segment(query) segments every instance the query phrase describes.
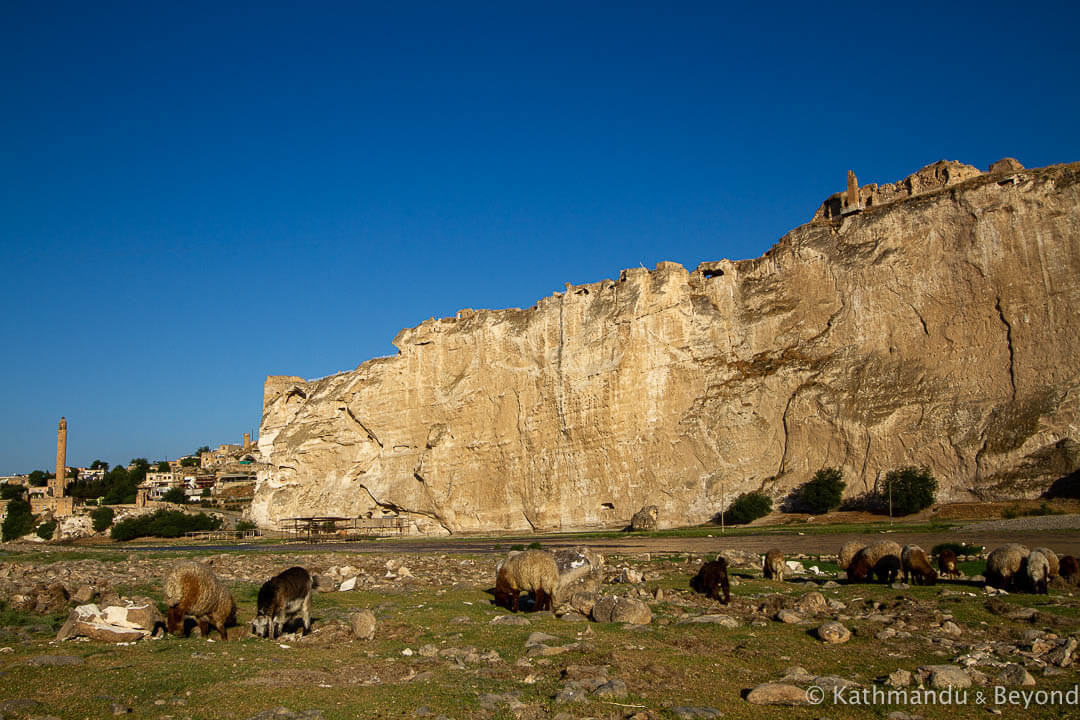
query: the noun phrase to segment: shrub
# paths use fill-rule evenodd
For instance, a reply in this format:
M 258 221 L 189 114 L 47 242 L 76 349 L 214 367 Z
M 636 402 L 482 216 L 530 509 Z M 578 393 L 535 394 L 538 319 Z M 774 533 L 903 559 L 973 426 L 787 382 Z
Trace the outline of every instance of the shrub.
M 95 532 L 101 532 L 107 529 L 113 522 L 115 515 L 113 508 L 104 506 L 96 509 L 91 513 L 92 525 Z
M 44 540 L 51 540 L 57 526 L 57 522 L 53 519 L 38 526 L 35 531 L 38 536 L 39 537 Z
M 35 525 L 29 502 L 21 499 L 12 499 L 7 506 L 7 513 L 2 525 L 1 535 L 4 542 L 21 537 L 33 531 Z
M 186 504 L 187 500 L 186 494 L 183 488 L 179 487 L 174 487 L 165 492 L 162 498 L 165 502 L 180 504 Z
M 772 502 L 770 497 L 761 492 L 742 493 L 723 513 L 723 522 L 727 524 L 745 524 L 769 514 L 772 509 Z
M 1053 515 L 1059 515 L 1064 514 L 1064 511 L 1050 507 L 1046 502 L 1042 502 L 1039 507 L 1023 509 L 1017 506 L 1010 506 L 1004 509 L 1001 514 L 1004 519 L 1012 519 L 1020 517 L 1029 517 Z
M 908 515 L 928 507 L 934 503 L 937 486 L 937 482 L 927 467 L 917 468 L 910 466 L 889 471 L 886 475 L 881 494 L 881 500 L 887 510 L 891 498 L 892 515 Z
M 247 531 L 256 530 L 257 526 L 254 522 L 247 520 L 241 520 L 236 523 L 235 528 L 238 531 L 246 532 Z
M 530 543 L 529 542 L 528 549 L 536 549 L 538 550 L 542 548 L 541 543 L 537 541 L 534 541 Z
M 126 519 L 114 525 L 110 534 L 114 540 L 125 541 L 141 537 L 163 537 L 167 538 L 178 537 L 188 532 L 219 529 L 222 523 L 221 519 L 202 514 L 192 515 L 176 510 L 161 509 L 151 514 Z
M 980 555 L 986 548 L 980 545 L 971 545 L 964 543 L 950 542 L 946 542 L 935 545 L 931 551 L 931 555 L 939 555 L 945 550 L 950 550 L 958 557 L 967 555 L 974 556 Z
M 822 468 L 814 475 L 813 479 L 803 485 L 800 495 L 801 503 L 813 514 L 823 514 L 839 506 L 842 500 L 845 484 L 842 478 L 842 471 L 837 468 Z

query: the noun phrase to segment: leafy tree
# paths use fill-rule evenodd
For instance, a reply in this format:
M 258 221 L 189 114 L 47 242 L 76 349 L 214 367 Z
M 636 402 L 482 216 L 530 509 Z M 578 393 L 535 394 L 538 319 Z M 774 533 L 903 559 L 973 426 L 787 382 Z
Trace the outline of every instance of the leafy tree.
M 199 462 L 199 458 L 188 456 L 190 457 L 185 457 L 180 460 L 180 467 L 193 467 L 198 466 Z
M 36 533 L 42 540 L 52 540 L 57 524 L 56 519 L 52 519 L 47 522 L 40 525 L 36 528 Z
M 22 499 L 25 494 L 25 489 L 20 485 L 4 484 L 0 486 L 0 500 L 5 500 Z
M 156 472 L 171 472 L 171 467 L 167 461 L 159 461 L 156 466 Z
M 136 486 L 145 478 L 145 474 L 137 479 L 135 473 L 129 472 L 124 466 L 118 465 L 108 472 L 103 484 L 104 490 L 104 503 L 109 505 L 134 503 L 137 492 Z M 101 495 L 92 495 L 88 497 L 97 497 Z
M 96 509 L 91 513 L 93 528 L 95 532 L 101 532 L 108 528 L 113 522 L 115 515 L 115 511 L 110 507 L 103 506 Z
M 126 519 L 114 525 L 110 533 L 112 538 L 119 541 L 125 541 L 141 537 L 153 536 L 158 537 L 178 537 L 188 532 L 219 529 L 222 523 L 221 519 L 203 514 L 190 515 L 181 511 L 161 509 L 152 514 Z
M 170 488 L 164 495 L 162 499 L 166 502 L 184 504 L 187 502 L 187 497 L 183 488 L 179 487 Z
M 200 456 L 204 452 L 210 452 L 209 446 L 204 445 L 195 450 L 194 454 L 196 457 Z
M 67 467 L 66 478 L 74 481 L 78 481 L 78 468 L 72 467 Z
M 813 514 L 820 514 L 827 513 L 841 504 L 845 484 L 842 478 L 842 471 L 837 468 L 826 467 L 818 470 L 812 480 L 804 484 L 801 490 L 800 499 L 803 505 Z
M 257 525 L 253 522 L 248 520 L 241 520 L 236 523 L 235 528 L 238 531 L 248 531 L 257 529 Z
M 908 515 L 928 507 L 934 503 L 937 486 L 937 482 L 927 467 L 917 468 L 909 466 L 887 472 L 881 494 L 881 501 L 887 509 L 891 498 L 892 513 L 899 516 Z
M 103 470 L 108 471 L 109 467 L 109 464 L 99 459 L 97 459 L 90 465 L 90 469 L 96 470 L 100 469 Z
M 731 524 L 745 524 L 770 513 L 772 508 L 772 500 L 762 492 L 741 493 L 723 514 L 723 522 Z
M 12 499 L 7 506 L 7 513 L 0 530 L 0 535 L 5 542 L 22 536 L 32 532 L 35 526 L 34 516 L 32 515 L 29 502 L 21 499 Z
M 32 486 L 38 487 L 46 485 L 48 480 L 55 477 L 55 473 L 49 473 L 42 470 L 34 470 L 29 474 L 28 479 L 29 484 Z

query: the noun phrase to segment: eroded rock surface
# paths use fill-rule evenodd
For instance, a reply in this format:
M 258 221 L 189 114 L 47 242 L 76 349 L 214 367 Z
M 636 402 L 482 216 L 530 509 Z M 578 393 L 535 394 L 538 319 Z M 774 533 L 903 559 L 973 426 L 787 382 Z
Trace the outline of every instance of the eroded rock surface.
M 849 496 L 872 491 L 888 470 L 906 465 L 929 466 L 940 481 L 940 500 L 1032 496 L 1079 467 L 1080 363 L 1080 164 L 984 175 L 960 164 L 938 163 L 878 193 L 862 213 L 809 223 L 790 232 L 760 259 L 708 262 L 690 272 L 674 262 L 623 271 L 618 279 L 565 288 L 528 309 L 468 310 L 403 331 L 395 339 L 399 355 L 367 361 L 355 370 L 314 381 L 276 375 L 266 381 L 259 447 L 263 459 L 252 514 L 262 525 L 297 515 L 404 516 L 422 532 L 524 531 L 626 526 L 635 510 L 656 504 L 661 527 L 704 522 L 740 492 L 762 489 L 779 501 L 823 466 L 842 467 Z

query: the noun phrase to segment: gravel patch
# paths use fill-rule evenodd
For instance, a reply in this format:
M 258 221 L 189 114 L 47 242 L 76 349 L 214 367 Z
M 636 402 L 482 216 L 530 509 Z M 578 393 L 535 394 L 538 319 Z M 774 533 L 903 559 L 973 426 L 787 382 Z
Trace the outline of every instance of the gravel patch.
M 1012 532 L 1080 529 L 1080 515 L 1073 514 L 1071 515 L 1051 515 L 1013 518 L 976 523 L 952 529 L 954 532 L 963 533 L 992 532 Z

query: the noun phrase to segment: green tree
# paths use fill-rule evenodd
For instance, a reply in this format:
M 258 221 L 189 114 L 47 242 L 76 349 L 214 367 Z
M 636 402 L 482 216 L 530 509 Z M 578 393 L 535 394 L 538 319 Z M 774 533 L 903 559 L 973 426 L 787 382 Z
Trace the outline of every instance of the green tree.
M 185 504 L 187 501 L 187 497 L 183 488 L 179 487 L 170 488 L 164 495 L 162 499 L 166 502 Z
M 821 514 L 826 513 L 840 505 L 845 485 L 842 476 L 842 471 L 837 468 L 826 467 L 818 470 L 813 479 L 804 484 L 800 493 L 801 503 L 813 514 Z
M 198 457 L 204 452 L 210 452 L 210 447 L 205 445 L 196 449 L 194 453 L 195 456 Z
M 199 462 L 199 458 L 188 456 L 190 457 L 185 457 L 180 460 L 180 467 L 193 467 L 198 466 Z
M 221 519 L 203 514 L 190 515 L 181 511 L 161 509 L 150 515 L 144 515 L 123 520 L 115 524 L 110 532 L 112 538 L 119 541 L 125 541 L 145 536 L 166 537 L 178 537 L 188 532 L 219 529 L 222 523 Z
M 101 532 L 108 528 L 113 522 L 115 515 L 113 508 L 104 506 L 96 509 L 91 513 L 94 532 Z
M 103 470 L 108 471 L 109 467 L 109 464 L 99 459 L 97 459 L 90 465 L 90 469 L 96 470 L 100 469 Z
M 156 466 L 156 472 L 171 472 L 171 467 L 167 461 L 159 461 Z
M 0 485 L 0 500 L 5 500 L 22 499 L 26 493 L 25 488 L 20 485 L 8 484 Z
M 29 474 L 28 479 L 29 484 L 32 486 L 38 487 L 46 485 L 48 480 L 55 477 L 55 473 L 51 473 L 41 470 L 34 470 Z
M 244 532 L 257 529 L 257 525 L 253 522 L 248 520 L 238 520 L 235 526 L 235 530 Z
M 129 472 L 123 465 L 117 465 L 106 474 L 105 480 L 101 487 L 104 498 L 103 502 L 108 505 L 125 504 L 134 503 L 137 492 L 136 487 L 142 479 L 136 480 L 134 474 Z M 87 497 L 98 497 L 103 496 L 96 494 Z
M 77 481 L 79 475 L 78 468 L 72 467 L 67 468 L 66 478 L 73 481 Z
M 762 492 L 741 493 L 723 514 L 723 520 L 725 524 L 744 524 L 769 514 L 772 508 L 772 500 Z
M 36 523 L 28 501 L 19 499 L 12 499 L 7 506 L 7 513 L 0 529 L 0 537 L 6 542 L 23 536 L 33 531 Z
M 892 515 L 900 516 L 911 514 L 930 506 L 934 503 L 937 486 L 937 481 L 926 467 L 918 468 L 910 466 L 888 471 L 881 492 L 881 503 L 888 509 L 891 500 Z

